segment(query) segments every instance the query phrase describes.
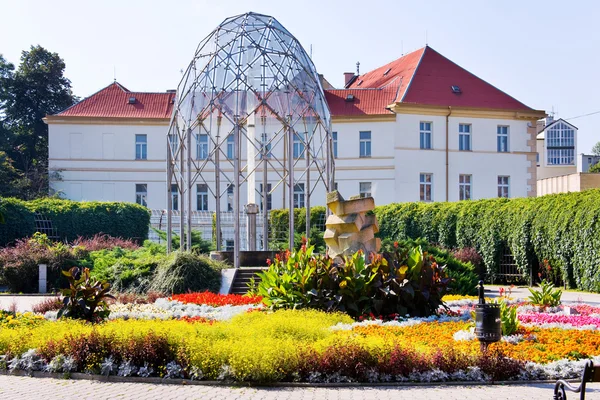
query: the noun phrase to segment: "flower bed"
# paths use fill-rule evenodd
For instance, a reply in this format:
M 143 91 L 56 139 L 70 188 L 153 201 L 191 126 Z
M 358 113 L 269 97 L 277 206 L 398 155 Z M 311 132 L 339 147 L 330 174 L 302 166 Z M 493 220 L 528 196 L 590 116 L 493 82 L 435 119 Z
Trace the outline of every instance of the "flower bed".
M 515 333 L 490 346 L 488 353 L 482 354 L 472 331 L 471 311 L 477 300 L 473 298 L 446 298 L 449 309 L 431 317 L 411 318 L 394 315 L 384 321 L 371 315 L 356 322 L 343 313 L 328 313 L 312 310 L 290 310 L 268 311 L 254 299 L 240 296 L 222 296 L 206 293 L 191 293 L 156 300 L 153 304 L 111 304 L 110 320 L 96 325 L 74 320 L 56 320 L 56 312 L 48 312 L 44 317 L 30 313 L 14 314 L 0 311 L 0 369 L 59 372 L 81 372 L 127 376 L 157 376 L 169 378 L 265 382 L 290 381 L 316 382 L 485 381 L 495 380 L 572 378 L 580 376 L 584 359 L 591 358 L 600 363 L 600 309 L 582 304 L 569 307 L 542 308 L 515 301 L 509 302 L 520 310 L 521 325 Z

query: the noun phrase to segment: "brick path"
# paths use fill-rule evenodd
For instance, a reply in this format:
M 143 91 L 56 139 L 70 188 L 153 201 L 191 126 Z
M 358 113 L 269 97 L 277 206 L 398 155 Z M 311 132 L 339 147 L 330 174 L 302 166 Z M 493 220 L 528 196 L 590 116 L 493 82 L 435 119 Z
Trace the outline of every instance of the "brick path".
M 417 400 L 460 400 L 464 399 L 517 400 L 552 400 L 553 384 L 474 386 L 435 386 L 387 387 L 297 388 L 276 387 L 272 388 L 248 388 L 198 385 L 188 386 L 135 383 L 110 383 L 85 380 L 66 380 L 46 378 L 36 378 L 0 375 L 0 399 L 34 399 L 38 400 L 71 399 L 81 400 L 88 399 L 154 399 L 158 400 L 175 399 L 179 400 L 192 399 L 240 399 L 259 400 L 354 400 L 370 399 L 383 400 L 400 400 L 404 399 Z M 600 384 L 593 384 L 586 392 L 586 400 L 600 400 Z M 580 397 L 574 393 L 567 398 L 575 399 Z

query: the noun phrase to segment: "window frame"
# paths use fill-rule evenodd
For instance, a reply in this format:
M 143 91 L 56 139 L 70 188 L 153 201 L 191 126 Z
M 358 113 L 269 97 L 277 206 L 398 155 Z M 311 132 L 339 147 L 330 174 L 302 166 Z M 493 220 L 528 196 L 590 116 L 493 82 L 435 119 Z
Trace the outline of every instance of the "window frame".
M 509 140 L 510 134 L 510 125 L 497 125 L 497 153 L 506 153 L 510 152 L 510 144 Z M 506 129 L 506 132 L 503 132 L 504 128 Z
M 459 201 L 468 200 L 472 200 L 473 196 L 472 195 L 472 182 L 473 184 L 472 174 L 459 174 Z M 468 182 L 466 181 L 468 177 Z
M 296 159 L 304 159 L 305 157 L 305 153 L 306 147 L 305 145 L 306 133 L 294 133 L 293 140 L 293 158 Z
M 334 158 L 338 158 L 338 132 L 336 131 L 337 132 L 332 132 L 332 138 L 333 156 Z
M 209 199 L 208 192 L 209 194 L 208 185 L 206 184 L 196 184 L 197 198 L 196 197 L 197 203 L 196 211 L 208 211 L 209 209 Z M 206 190 L 200 190 L 201 188 Z
M 545 162 L 547 166 L 572 166 L 576 164 L 576 156 L 575 152 L 576 144 L 576 130 L 563 122 L 559 122 L 552 126 L 546 130 L 545 136 L 546 152 Z M 571 135 L 567 136 L 568 132 Z
M 138 160 L 147 160 L 147 148 L 148 143 L 147 134 L 135 134 L 135 159 Z
M 234 160 L 235 136 L 231 134 L 227 136 L 226 141 L 226 158 L 229 160 Z
M 459 151 L 472 151 L 472 124 L 464 123 L 459 123 Z
M 359 158 L 370 158 L 372 153 L 371 154 L 372 146 L 372 131 L 359 131 Z
M 293 195 L 294 197 L 293 201 L 295 210 L 297 208 L 301 208 L 305 207 L 305 187 L 304 183 L 298 183 L 294 184 L 294 191 Z
M 135 189 L 136 203 L 141 205 L 147 207 L 147 199 L 148 193 L 147 184 L 135 184 Z
M 433 128 L 433 122 L 429 121 L 419 121 L 419 148 L 425 150 L 433 150 L 433 144 L 432 142 L 433 136 L 432 132 Z
M 433 173 L 422 173 L 421 171 L 419 178 L 419 201 L 424 202 L 432 202 L 434 197 L 433 196 Z M 426 179 L 429 178 L 429 180 Z
M 209 153 L 209 142 L 208 135 L 206 134 L 202 134 L 198 133 L 197 135 L 196 133 L 196 160 L 204 160 L 208 159 Z
M 267 200 L 266 198 L 267 206 L 267 211 L 273 210 L 272 209 L 272 195 L 271 191 L 272 189 L 272 185 L 271 183 L 267 183 Z M 261 200 L 260 203 L 260 207 L 261 213 L 263 210 L 263 200 L 262 196 L 263 192 L 263 183 L 259 183 L 260 196 Z
M 372 197 L 372 182 L 359 182 L 359 194 L 360 198 Z M 368 184 L 368 188 L 367 190 L 367 186 Z
M 172 210 L 174 211 L 178 211 L 179 209 L 179 192 L 177 184 L 171 184 L 171 192 L 170 190 L 171 198 Z
M 510 198 L 510 176 L 504 175 L 499 175 L 497 179 L 498 197 L 501 198 Z M 504 179 L 506 179 L 506 182 L 504 182 Z

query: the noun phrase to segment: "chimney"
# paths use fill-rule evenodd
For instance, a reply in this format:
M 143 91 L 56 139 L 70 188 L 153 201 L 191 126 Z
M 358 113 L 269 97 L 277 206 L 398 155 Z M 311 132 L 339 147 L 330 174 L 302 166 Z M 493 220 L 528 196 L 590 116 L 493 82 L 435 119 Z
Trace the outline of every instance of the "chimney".
M 345 72 L 344 75 L 344 86 L 347 87 L 349 83 L 351 83 L 354 79 L 356 75 L 352 72 Z

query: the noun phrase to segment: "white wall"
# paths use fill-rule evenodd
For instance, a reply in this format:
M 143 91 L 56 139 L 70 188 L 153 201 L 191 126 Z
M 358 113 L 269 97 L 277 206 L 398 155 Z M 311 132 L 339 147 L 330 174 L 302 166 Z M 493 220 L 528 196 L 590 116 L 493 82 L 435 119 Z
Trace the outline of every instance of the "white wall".
M 135 125 L 49 124 L 49 166 L 51 171 L 58 171 L 62 180 L 51 180 L 52 189 L 63 192 L 65 197 L 81 200 L 100 200 L 135 201 L 135 184 L 148 184 L 148 207 L 152 209 L 166 209 L 167 190 L 165 165 L 167 125 Z M 346 197 L 359 194 L 359 182 L 370 182 L 372 194 L 377 204 L 419 200 L 419 173 L 433 173 L 433 201 L 444 201 L 446 188 L 445 129 L 446 117 L 398 114 L 395 121 L 333 122 L 333 130 L 338 134 L 338 156 L 335 161 L 338 190 Z M 527 195 L 528 166 L 527 121 L 449 117 L 449 201 L 458 201 L 458 174 L 472 174 L 472 199 L 497 197 L 497 175 L 510 175 L 510 197 L 523 197 Z M 419 125 L 421 121 L 433 122 L 433 150 L 419 150 Z M 471 123 L 472 151 L 458 151 L 458 123 Z M 510 126 L 508 153 L 497 153 L 497 125 Z M 359 131 L 371 131 L 371 157 L 359 158 Z M 135 160 L 135 134 L 147 134 L 147 160 Z M 325 205 L 325 189 L 319 184 L 311 199 L 312 205 Z M 273 208 L 284 208 L 282 184 L 272 195 Z M 214 188 L 214 170 L 208 168 L 202 175 L 209 187 Z M 283 154 L 283 142 L 271 149 L 278 158 Z M 280 178 L 275 172 L 269 172 L 269 182 L 274 186 Z M 246 202 L 246 184 L 240 186 L 242 205 Z M 223 193 L 221 208 L 227 210 L 227 195 Z M 256 181 L 257 187 L 263 181 L 260 167 Z M 209 210 L 214 210 L 214 198 L 209 194 Z M 196 190 L 192 194 L 192 207 L 196 209 Z M 223 169 L 231 175 L 231 166 L 224 165 Z M 242 159 L 246 159 L 246 149 L 242 146 Z M 221 190 L 225 192 L 227 185 L 223 183 Z

